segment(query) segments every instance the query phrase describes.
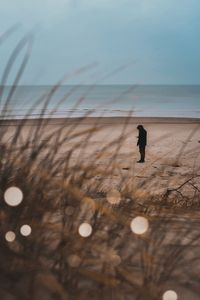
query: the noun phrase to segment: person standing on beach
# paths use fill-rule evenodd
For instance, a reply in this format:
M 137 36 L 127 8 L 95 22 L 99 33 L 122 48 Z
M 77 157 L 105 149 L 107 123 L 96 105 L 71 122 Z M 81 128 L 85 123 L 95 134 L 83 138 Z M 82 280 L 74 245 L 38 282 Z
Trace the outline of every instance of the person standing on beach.
M 139 145 L 139 149 L 140 155 L 141 157 L 139 161 L 136 162 L 140 163 L 144 163 L 145 161 L 145 150 L 147 143 L 147 132 L 142 125 L 138 125 L 137 128 L 139 132 L 138 140 L 137 145 L 138 147 Z

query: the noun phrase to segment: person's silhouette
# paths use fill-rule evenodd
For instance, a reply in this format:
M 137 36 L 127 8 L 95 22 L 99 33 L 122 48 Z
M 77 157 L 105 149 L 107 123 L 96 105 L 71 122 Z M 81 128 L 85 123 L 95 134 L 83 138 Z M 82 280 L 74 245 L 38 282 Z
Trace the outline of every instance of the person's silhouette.
M 139 145 L 139 150 L 141 158 L 140 159 L 138 162 L 139 163 L 144 163 L 145 161 L 145 150 L 147 143 L 147 132 L 142 125 L 138 125 L 137 128 L 139 132 L 138 140 L 137 145 L 138 147 Z

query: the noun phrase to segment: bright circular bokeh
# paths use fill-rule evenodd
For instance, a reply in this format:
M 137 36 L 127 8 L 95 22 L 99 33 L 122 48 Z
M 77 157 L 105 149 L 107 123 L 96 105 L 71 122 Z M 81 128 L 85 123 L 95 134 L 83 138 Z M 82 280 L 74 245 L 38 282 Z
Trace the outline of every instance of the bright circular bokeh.
M 4 199 L 6 203 L 10 206 L 17 206 L 22 202 L 23 198 L 23 194 L 21 190 L 17 187 L 11 187 L 7 189 L 4 194 Z
M 132 220 L 130 225 L 132 232 L 138 235 L 141 235 L 145 233 L 148 229 L 149 225 L 148 220 L 144 217 L 139 216 L 137 217 Z
M 20 231 L 21 235 L 25 236 L 29 236 L 30 235 L 32 230 L 30 226 L 28 225 L 23 225 L 22 227 L 21 225 Z
M 5 238 L 7 242 L 13 242 L 15 240 L 16 236 L 14 232 L 13 231 L 9 231 L 5 234 Z
M 121 194 L 118 190 L 112 189 L 114 190 L 110 190 L 107 194 L 106 197 L 107 201 L 111 204 L 119 204 L 121 200 Z
M 79 227 L 78 231 L 80 235 L 80 236 L 84 237 L 88 237 L 90 236 L 92 232 L 92 228 L 90 224 L 86 223 L 82 223 Z
M 178 298 L 178 296 L 176 292 L 172 290 L 170 290 L 166 291 L 163 295 L 163 300 L 177 300 Z

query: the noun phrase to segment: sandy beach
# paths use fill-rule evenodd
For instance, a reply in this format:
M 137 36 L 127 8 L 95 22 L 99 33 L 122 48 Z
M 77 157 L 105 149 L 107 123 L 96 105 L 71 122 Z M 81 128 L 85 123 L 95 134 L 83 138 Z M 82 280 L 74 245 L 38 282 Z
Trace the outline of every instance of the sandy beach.
M 59 139 L 64 141 L 56 154 L 63 160 L 69 150 L 74 148 L 70 163 L 73 165 L 82 163 L 86 164 L 91 161 L 103 169 L 109 165 L 117 148 L 117 153 L 115 161 L 115 170 L 111 182 L 112 186 L 121 190 L 119 178 L 122 176 L 126 178 L 125 182 L 132 185 L 136 185 L 144 181 L 143 190 L 147 190 L 150 193 L 158 194 L 163 192 L 170 186 L 174 187 L 189 177 L 199 173 L 200 163 L 199 159 L 200 142 L 200 122 L 198 119 L 176 118 L 112 118 L 60 119 L 45 120 L 47 124 L 43 124 L 41 132 L 38 136 L 38 141 L 45 141 L 50 134 L 62 128 Z M 146 162 L 143 164 L 138 164 L 139 154 L 138 148 L 136 145 L 138 132 L 136 128 L 138 124 L 143 124 L 148 133 L 146 153 Z M 31 132 L 39 125 L 39 120 L 27 120 L 21 131 L 21 143 L 31 138 Z M 1 128 L 7 129 L 3 139 L 5 142 L 11 138 L 20 122 L 16 120 L 1 121 Z M 101 189 L 105 191 L 110 187 L 110 178 L 104 178 L 104 182 Z M 113 145 L 104 149 L 109 143 Z M 98 174 L 94 179 L 99 180 Z M 49 147 L 52 142 L 48 142 Z

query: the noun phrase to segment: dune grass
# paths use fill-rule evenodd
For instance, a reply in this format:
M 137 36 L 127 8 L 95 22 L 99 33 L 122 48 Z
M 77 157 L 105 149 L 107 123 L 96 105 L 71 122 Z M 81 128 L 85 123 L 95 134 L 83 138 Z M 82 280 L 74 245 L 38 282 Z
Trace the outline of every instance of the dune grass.
M 69 117 L 52 131 L 47 133 L 48 120 L 44 116 L 53 95 L 59 87 L 61 80 L 35 103 L 43 104 L 39 121 L 34 126 L 30 126 L 29 134 L 24 137 L 24 127 L 31 121 L 27 119 L 38 105 L 35 104 L 24 119 L 15 123 L 13 128 L 6 119 L 6 108 L 11 100 L 29 57 L 30 53 L 30 38 L 26 38 L 21 40 L 10 58 L 1 83 L 1 98 L 3 97 L 4 89 L 8 75 L 19 52 L 28 44 L 28 49 L 3 107 L 1 117 L 0 136 L 1 144 L 0 187 L 1 199 L 0 222 L 0 299 L 21 299 L 43 299 L 48 300 L 65 299 L 128 299 L 153 300 L 162 299 L 165 291 L 174 290 L 181 296 L 186 289 L 192 299 L 197 299 L 200 293 L 199 280 L 199 219 L 195 212 L 199 207 L 198 173 L 173 190 L 167 187 L 165 194 L 154 196 L 150 193 L 141 193 L 141 186 L 145 184 L 145 178 L 138 187 L 127 184 L 130 174 L 125 176 L 118 165 L 118 157 L 123 144 L 131 133 L 127 130 L 132 112 L 127 117 L 119 137 L 107 143 L 103 141 L 97 156 L 94 152 L 90 160 L 83 160 L 90 140 L 103 126 L 99 117 L 88 129 L 76 130 L 92 114 L 92 110 L 76 122 L 71 122 Z M 17 187 L 23 192 L 23 200 L 17 207 L 11 207 L 5 201 L 5 192 L 11 187 Z M 147 232 L 141 235 L 132 232 L 130 226 L 132 220 L 138 216 L 143 216 L 149 225 Z M 79 234 L 80 224 L 88 223 L 92 229 L 92 234 L 84 238 Z M 110 178 L 111 182 L 116 171 L 119 175 L 117 186 L 113 188 L 111 184 L 105 183 L 105 178 Z M 24 224 L 31 226 L 31 234 L 25 237 L 19 232 Z M 10 231 L 14 232 L 16 236 L 13 242 L 8 242 L 4 236 Z M 102 168 L 101 160 L 108 151 L 112 154 Z M 188 185 L 195 192 L 185 196 L 183 188 Z M 75 108 L 84 100 L 84 96 L 76 102 Z M 67 101 L 69 94 L 58 102 Z M 63 132 L 67 125 L 68 131 L 63 137 Z M 86 67 L 79 72 L 88 71 Z M 52 114 L 59 108 L 55 107 Z M 178 161 L 173 164 L 178 167 Z

